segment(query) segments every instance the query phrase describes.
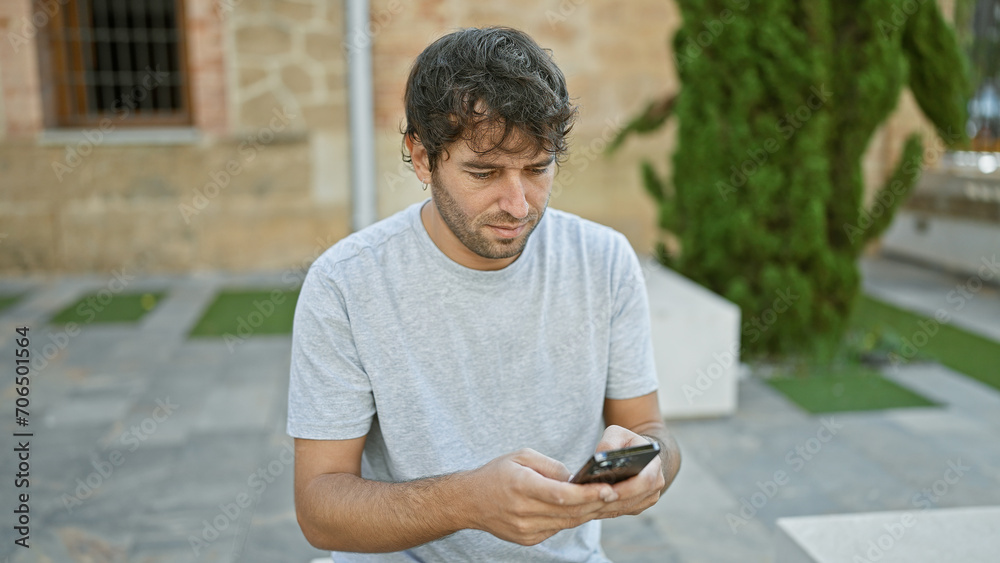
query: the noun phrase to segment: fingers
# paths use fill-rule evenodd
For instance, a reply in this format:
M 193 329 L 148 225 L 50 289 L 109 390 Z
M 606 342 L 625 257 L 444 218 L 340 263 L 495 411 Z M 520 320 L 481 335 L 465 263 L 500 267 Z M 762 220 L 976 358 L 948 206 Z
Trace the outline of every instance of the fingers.
M 565 465 L 534 450 L 523 448 L 508 458 L 514 463 L 513 488 L 512 492 L 550 506 L 573 508 L 572 515 L 582 515 L 603 511 L 608 504 L 644 498 L 662 489 L 663 483 L 660 457 L 655 458 L 636 476 L 613 485 L 603 483 L 575 484 L 567 482 L 570 474 Z
M 610 425 L 605 430 L 599 443 L 596 448 L 597 452 L 607 451 L 640 445 L 649 443 L 649 440 L 623 427 L 614 425 Z
M 525 545 L 534 545 L 562 529 L 573 528 L 591 520 L 641 512 L 656 502 L 661 484 L 657 485 L 657 474 L 662 482 L 659 459 L 654 460 L 637 476 L 613 486 L 605 483 L 573 484 L 568 482 L 569 472 L 563 464 L 536 451 L 525 449 L 496 459 L 477 471 L 483 494 L 491 500 L 488 504 L 494 508 L 481 514 L 475 522 L 475 527 L 486 531 L 502 539 Z
M 627 499 L 623 499 L 617 502 L 606 504 L 600 512 L 595 518 L 600 519 L 615 518 L 625 515 L 638 515 L 653 506 L 659 501 L 660 493 L 657 489 L 645 496 L 638 497 Z
M 658 455 L 640 471 L 638 475 L 615 484 L 612 487 L 618 497 L 604 508 L 601 518 L 617 516 L 623 514 L 636 514 L 655 504 L 665 484 L 665 480 L 662 473 L 662 460 Z M 616 425 L 609 425 L 596 448 L 598 452 L 649 444 L 650 440 L 627 429 Z
M 566 481 L 570 476 L 570 472 L 564 464 L 558 461 L 529 448 L 525 448 L 515 453 L 513 460 L 518 463 L 534 470 L 543 476 L 558 481 Z
M 475 481 L 474 490 L 480 490 L 490 509 L 472 516 L 473 527 L 486 531 L 499 538 L 525 545 L 533 545 L 561 530 L 575 527 L 596 518 L 606 517 L 609 505 L 619 500 L 619 493 L 606 483 L 574 484 L 568 482 L 569 472 L 563 464 L 536 451 L 525 449 L 498 458 L 471 473 Z
M 520 492 L 528 497 L 551 507 L 577 507 L 591 505 L 591 508 L 596 509 L 608 502 L 612 502 L 618 499 L 620 495 L 609 485 L 604 483 L 595 483 L 583 485 L 557 481 L 535 475 L 531 477 L 526 477 L 521 483 Z
M 524 449 L 515 453 L 513 461 L 532 470 L 545 479 L 532 479 L 530 475 L 524 477 L 524 494 L 548 504 L 563 506 L 572 506 L 595 503 L 613 502 L 620 497 L 609 484 L 597 483 L 582 486 L 568 483 L 570 473 L 564 464 L 531 449 Z
M 609 518 L 627 514 L 638 514 L 653 505 L 658 501 L 662 488 L 665 483 L 659 458 L 655 458 L 637 475 L 612 486 L 620 498 L 616 502 L 608 503 L 603 509 L 600 518 Z
M 662 462 L 661 458 L 658 456 L 652 460 L 635 476 L 615 484 L 613 488 L 618 492 L 620 497 L 625 498 L 636 495 L 653 488 L 661 489 L 663 485 Z

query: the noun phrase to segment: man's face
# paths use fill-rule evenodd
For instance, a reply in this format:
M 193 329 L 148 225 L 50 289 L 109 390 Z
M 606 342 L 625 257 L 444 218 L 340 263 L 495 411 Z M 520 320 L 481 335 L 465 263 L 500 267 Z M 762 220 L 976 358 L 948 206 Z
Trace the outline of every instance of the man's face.
M 498 149 L 485 154 L 478 154 L 464 141 L 455 142 L 439 159 L 431 178 L 433 200 L 441 220 L 464 247 L 482 259 L 510 262 L 522 252 L 530 235 L 544 214 L 552 188 L 555 166 L 554 157 L 543 151 L 530 151 L 512 154 Z M 514 138 L 509 145 L 518 146 L 521 139 Z

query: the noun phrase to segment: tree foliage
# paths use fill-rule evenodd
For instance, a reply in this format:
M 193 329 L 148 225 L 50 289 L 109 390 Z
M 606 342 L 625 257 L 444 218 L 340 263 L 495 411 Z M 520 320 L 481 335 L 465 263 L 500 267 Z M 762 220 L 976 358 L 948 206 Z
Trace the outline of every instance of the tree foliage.
M 919 135 L 908 137 L 898 165 L 871 205 L 865 207 L 862 157 L 874 133 L 894 109 L 906 85 L 947 144 L 962 143 L 968 87 L 964 57 L 934 0 L 726 0 L 678 0 L 685 21 L 673 41 L 682 88 L 678 96 L 653 101 L 627 125 L 612 147 L 617 147 L 628 135 L 656 130 L 672 115 L 678 118 L 678 145 L 673 157 L 673 179 L 662 178 L 648 161 L 641 166 L 644 185 L 659 207 L 659 226 L 677 237 L 680 251 L 672 253 L 660 244 L 657 257 L 665 264 L 739 305 L 743 314 L 742 345 L 749 355 L 780 355 L 831 352 L 840 339 L 859 288 L 858 255 L 886 226 L 919 177 L 924 151 Z

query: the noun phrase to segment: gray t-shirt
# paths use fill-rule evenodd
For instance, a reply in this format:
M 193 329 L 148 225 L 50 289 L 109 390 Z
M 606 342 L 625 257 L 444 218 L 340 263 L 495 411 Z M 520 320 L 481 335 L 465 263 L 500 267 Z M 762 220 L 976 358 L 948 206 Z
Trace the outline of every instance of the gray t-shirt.
M 657 389 L 644 282 L 637 257 L 625 237 L 610 228 L 549 208 L 516 261 L 499 271 L 474 271 L 451 260 L 436 247 L 420 221 L 421 202 L 336 243 L 313 263 L 304 281 L 295 313 L 289 395 L 288 432 L 292 437 L 326 440 L 351 439 L 367 435 L 362 462 L 362 477 L 391 483 L 473 469 L 519 448 L 530 447 L 567 465 L 572 473 L 592 454 L 605 426 L 602 417 L 604 398 L 623 399 L 645 395 Z M 377 555 L 333 553 L 334 561 L 606 561 L 600 547 L 600 523 L 595 520 L 526 548 L 478 530 L 465 530 L 401 553 Z

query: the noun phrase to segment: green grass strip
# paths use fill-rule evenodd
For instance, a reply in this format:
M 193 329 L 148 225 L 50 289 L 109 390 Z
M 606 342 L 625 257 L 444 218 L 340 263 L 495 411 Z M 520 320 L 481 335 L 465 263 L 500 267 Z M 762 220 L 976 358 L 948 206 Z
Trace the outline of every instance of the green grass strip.
M 290 334 L 299 290 L 279 290 L 227 290 L 219 293 L 190 332 L 189 337 L 218 337 L 228 335 L 242 338 L 259 334 Z
M 852 326 L 864 329 L 889 330 L 899 335 L 902 339 L 901 355 L 908 357 L 918 353 L 932 358 L 944 365 L 994 388 L 1000 390 L 1000 343 L 953 326 L 939 323 L 936 319 L 914 314 L 863 295 L 857 305 L 851 321 Z
M 0 296 L 0 312 L 4 311 L 4 310 L 18 302 L 22 297 L 21 293 L 16 295 L 8 295 Z
M 769 384 L 808 412 L 815 414 L 835 412 L 875 410 L 895 408 L 935 406 L 933 402 L 883 377 L 878 373 L 859 366 L 853 366 L 848 369 L 849 373 L 812 373 L 807 377 L 776 377 L 766 380 Z
M 164 296 L 165 292 L 154 292 L 115 294 L 105 290 L 87 295 L 62 310 L 51 319 L 50 324 L 63 324 L 73 322 L 79 324 L 125 322 L 134 322 L 139 320 L 156 306 Z

